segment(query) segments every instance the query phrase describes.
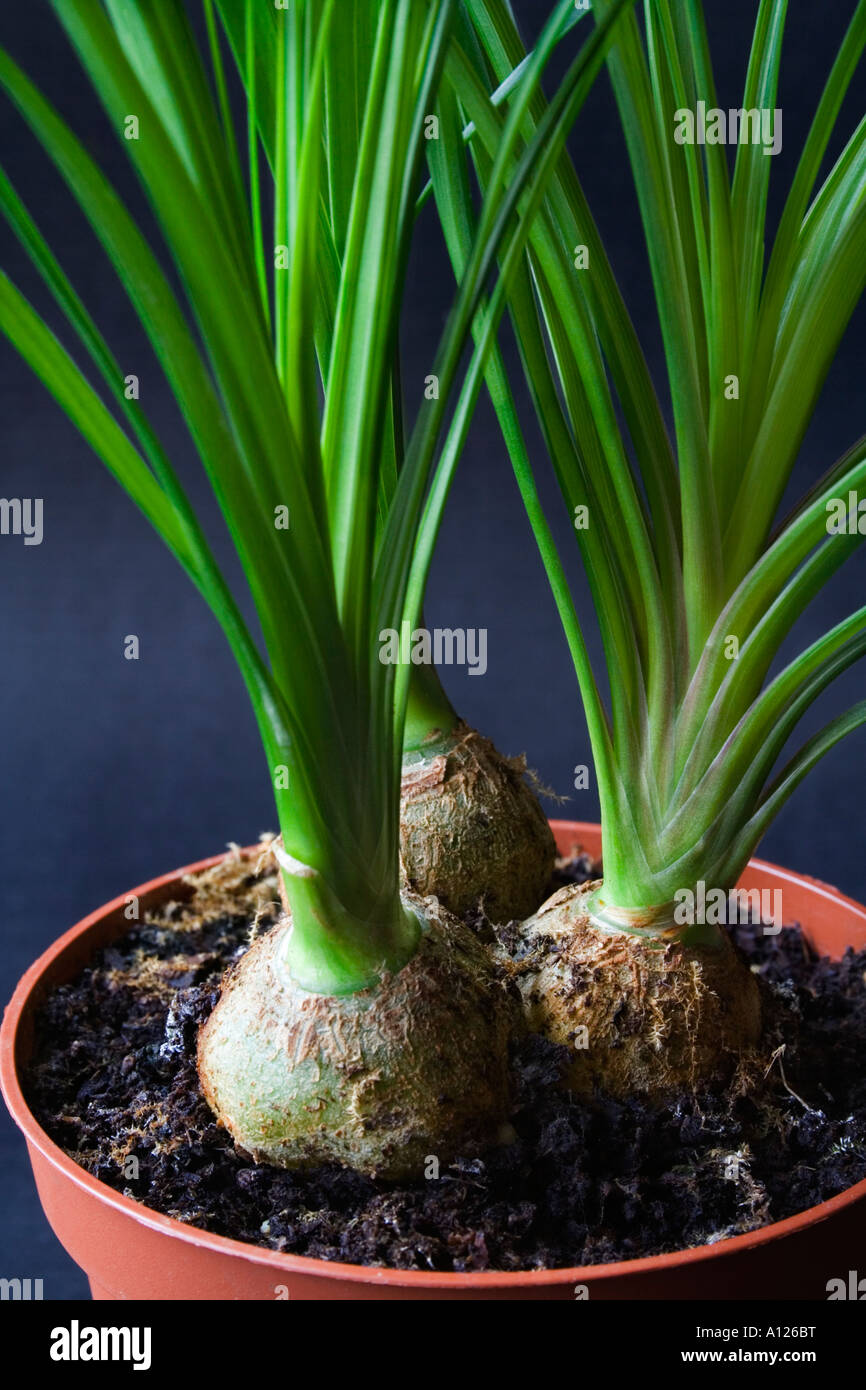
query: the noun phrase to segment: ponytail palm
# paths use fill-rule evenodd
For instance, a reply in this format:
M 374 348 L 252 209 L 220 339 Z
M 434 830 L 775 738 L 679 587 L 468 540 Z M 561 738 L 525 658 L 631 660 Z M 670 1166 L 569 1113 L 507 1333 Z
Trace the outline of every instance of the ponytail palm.
M 866 282 L 866 119 L 860 123 L 821 186 L 815 186 L 840 108 L 866 43 L 866 3 L 858 3 L 805 144 L 766 268 L 763 249 L 771 162 L 760 145 L 740 144 L 731 176 L 724 146 L 676 144 L 676 110 L 717 102 L 700 0 L 646 0 L 644 38 L 634 13 L 622 20 L 608 60 L 639 201 L 664 344 L 675 437 L 669 442 L 657 392 L 572 164 L 564 155 L 532 234 L 511 307 L 524 366 L 568 513 L 585 504 L 589 525 L 575 530 L 591 583 L 612 693 L 608 711 L 589 665 L 581 625 L 545 524 L 510 399 L 498 401 L 506 439 L 570 642 L 587 716 L 600 788 L 605 836 L 605 901 L 637 924 L 699 878 L 721 886 L 733 884 L 774 815 L 817 760 L 866 718 L 862 703 L 807 742 L 773 778 L 773 767 L 800 718 L 831 681 L 866 651 L 866 609 L 859 609 L 767 682 L 769 668 L 798 616 L 863 540 L 858 532 L 835 535 L 827 520 L 833 503 L 866 484 L 866 448 L 860 439 L 780 523 L 775 518 L 827 373 Z M 477 43 L 453 46 L 448 69 L 462 118 L 475 122 L 470 147 L 483 181 L 503 117 L 486 95 L 525 55 L 505 0 L 467 1 Z M 743 107 L 775 106 L 786 3 L 763 0 L 758 14 Z M 452 175 L 440 198 L 455 246 L 467 245 L 472 214 Z M 527 140 L 544 108 L 539 98 L 521 124 Z M 574 269 L 575 246 L 588 248 L 588 270 Z
M 538 493 L 501 363 L 492 357 L 487 381 L 570 646 L 588 724 L 601 800 L 605 881 L 593 891 L 573 890 L 530 926 L 530 935 L 560 938 L 532 984 L 541 1025 L 566 1042 L 586 1023 L 594 1050 L 574 1065 L 574 1084 L 663 1090 L 718 1068 L 723 1053 L 737 1055 L 758 1037 L 756 987 L 711 918 L 696 923 L 686 905 L 700 883 L 727 896 L 773 817 L 820 758 L 866 720 L 866 701 L 831 722 L 774 769 L 803 716 L 833 680 L 866 653 L 866 608 L 859 608 L 770 677 L 771 667 L 799 615 L 863 540 L 857 527 L 828 527 L 842 500 L 866 488 L 866 444 L 860 439 L 780 522 L 776 516 L 830 366 L 866 282 L 866 120 L 861 121 L 822 183 L 819 177 L 839 113 L 866 44 L 866 4 L 859 0 L 825 86 L 772 243 L 765 248 L 770 158 L 760 144 L 740 143 L 731 166 L 724 145 L 678 143 L 679 111 L 718 107 L 701 0 L 644 0 L 643 25 L 631 11 L 618 27 L 608 62 L 645 237 L 664 351 L 667 380 L 654 384 L 574 167 L 563 154 L 511 286 L 511 314 L 528 384 L 589 580 L 603 646 L 610 701 L 605 703 Z M 468 23 L 449 52 L 442 112 L 464 136 L 482 188 L 526 58 L 506 0 L 467 0 Z M 760 0 L 742 107 L 774 112 L 787 0 Z M 474 224 L 466 171 L 433 158 L 432 181 L 458 274 L 467 262 Z M 602 966 L 608 983 L 591 998 L 568 980 Z M 521 137 L 529 142 L 546 109 L 539 94 L 521 119 Z M 508 107 L 489 95 L 511 78 Z M 594 0 L 596 21 L 609 16 L 609 0 Z M 674 434 L 669 438 L 661 407 L 669 398 Z
M 67 183 L 101 243 L 163 369 L 225 518 L 252 594 L 266 657 L 250 633 L 146 411 L 125 392 L 121 366 L 6 177 L 0 183 L 2 209 L 48 285 L 88 367 L 84 370 L 8 278 L 0 273 L 0 326 L 180 561 L 224 629 L 251 697 L 273 782 L 282 842 L 279 859 L 290 919 L 249 952 L 203 1035 L 200 1064 L 207 1094 L 224 1121 L 251 1152 L 287 1163 L 337 1155 L 377 1170 L 410 1166 L 435 1137 L 446 1147 L 496 1126 L 505 1100 L 506 1001 L 473 941 L 444 952 L 441 922 L 399 891 L 398 832 L 402 738 L 409 692 L 409 669 L 379 661 L 379 632 L 418 620 L 430 553 L 499 321 L 534 212 L 572 120 L 602 60 L 609 24 L 572 61 L 557 96 L 528 141 L 519 127 L 571 6 L 558 3 L 528 66 L 521 95 L 500 133 L 476 235 L 430 370 L 440 385 L 434 400 L 412 388 L 415 421 L 403 442 L 397 330 L 414 224 L 424 132 L 452 36 L 455 0 L 295 0 L 284 9 L 250 0 L 204 1 L 205 55 L 181 0 L 52 0 L 52 5 L 133 163 L 182 287 L 179 295 L 126 206 L 84 147 L 9 56 L 0 52 L 0 82 Z M 234 51 L 245 94 L 245 128 L 234 128 L 220 24 Z M 499 256 L 501 266 L 489 307 L 481 301 Z M 463 351 L 474 322 L 479 340 L 466 365 Z M 334 1039 L 353 1036 L 351 1056 Z

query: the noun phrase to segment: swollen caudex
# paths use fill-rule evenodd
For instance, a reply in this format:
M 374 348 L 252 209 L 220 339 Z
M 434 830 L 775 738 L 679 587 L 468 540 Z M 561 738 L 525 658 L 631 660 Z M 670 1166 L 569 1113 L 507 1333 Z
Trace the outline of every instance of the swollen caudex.
M 521 927 L 518 945 L 512 949 L 508 964 L 521 993 L 528 1027 L 569 1048 L 570 1058 L 563 1081 L 579 1095 L 589 1096 L 597 1090 L 616 1097 L 639 1095 L 660 1101 L 714 1082 L 724 1083 L 758 1043 L 761 1030 L 761 1005 L 757 981 L 724 931 L 713 945 L 687 946 L 679 939 L 636 935 L 599 926 L 591 919 L 587 901 L 597 884 L 566 886 Z
M 481 905 L 491 922 L 504 922 L 525 917 L 540 904 L 553 869 L 555 849 L 552 833 L 538 802 L 525 779 L 525 760 L 503 757 L 489 740 L 462 722 L 448 734 L 437 733 L 417 751 L 403 758 L 400 845 L 403 874 L 410 888 L 422 895 L 433 894 L 458 917 Z
M 446 1163 L 456 1156 L 475 1153 L 508 1135 L 509 1102 L 508 1044 L 520 1012 L 491 959 L 469 929 L 442 910 L 434 900 L 406 899 L 423 923 L 420 943 L 414 957 L 396 974 L 384 974 L 374 987 L 352 994 L 328 997 L 303 991 L 289 975 L 283 958 L 292 922 L 287 916 L 254 944 L 224 981 L 221 998 L 199 1034 L 198 1068 L 206 1099 L 238 1145 L 255 1159 L 290 1168 L 337 1162 L 374 1176 L 392 1178 L 418 1176 L 431 1155 Z

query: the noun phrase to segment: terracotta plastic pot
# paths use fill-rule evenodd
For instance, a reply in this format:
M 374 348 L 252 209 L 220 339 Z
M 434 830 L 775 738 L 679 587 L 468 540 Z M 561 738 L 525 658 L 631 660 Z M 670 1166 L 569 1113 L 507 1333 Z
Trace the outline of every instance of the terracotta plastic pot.
M 18 1082 L 31 1052 L 34 1012 L 50 990 L 75 975 L 97 949 L 120 937 L 130 926 L 123 914 L 126 896 L 109 903 L 64 934 L 24 975 L 5 1014 L 0 1039 L 0 1078 L 7 1105 L 25 1136 L 41 1201 L 48 1219 L 61 1243 L 88 1275 L 94 1299 L 194 1300 L 359 1299 L 626 1299 L 784 1298 L 825 1299 L 828 1279 L 843 1277 L 861 1261 L 866 1237 L 866 1181 L 794 1217 L 709 1246 L 609 1265 L 522 1273 L 454 1273 L 404 1272 L 334 1263 L 273 1252 L 205 1232 L 152 1211 L 94 1179 L 52 1142 L 31 1115 Z M 756 860 L 745 873 L 741 886 L 783 890 L 785 919 L 799 922 L 817 951 L 838 957 L 847 946 L 866 947 L 866 909 L 829 886 Z M 144 907 L 183 895 L 181 876 L 218 863 L 218 857 L 176 871 L 134 890 Z M 599 827 L 582 823 L 552 822 L 560 853 L 579 846 L 595 856 L 600 852 Z

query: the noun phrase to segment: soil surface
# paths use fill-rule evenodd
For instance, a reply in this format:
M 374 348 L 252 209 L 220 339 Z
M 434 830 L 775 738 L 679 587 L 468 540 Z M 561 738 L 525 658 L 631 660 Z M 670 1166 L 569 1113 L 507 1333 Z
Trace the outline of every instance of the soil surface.
M 298 1174 L 251 1163 L 216 1124 L 200 1092 L 195 1067 L 195 1031 L 218 999 L 221 974 L 276 917 L 276 881 L 237 859 L 192 881 L 193 896 L 152 913 L 43 1004 L 26 1090 L 36 1117 L 61 1148 L 101 1181 L 158 1211 L 217 1233 L 280 1250 L 326 1259 L 407 1269 L 518 1270 L 604 1263 L 712 1242 L 796 1213 L 866 1178 L 866 951 L 836 962 L 814 958 L 796 927 L 770 937 L 753 927 L 737 928 L 737 941 L 766 989 L 768 1078 L 759 1094 L 685 1096 L 663 1110 L 603 1099 L 577 1103 L 557 1086 L 565 1051 L 532 1036 L 514 1048 L 516 1143 L 411 1184 L 385 1184 L 333 1166 Z M 560 864 L 553 887 L 597 876 L 598 868 L 585 857 Z M 483 919 L 470 923 L 485 936 L 492 930 Z

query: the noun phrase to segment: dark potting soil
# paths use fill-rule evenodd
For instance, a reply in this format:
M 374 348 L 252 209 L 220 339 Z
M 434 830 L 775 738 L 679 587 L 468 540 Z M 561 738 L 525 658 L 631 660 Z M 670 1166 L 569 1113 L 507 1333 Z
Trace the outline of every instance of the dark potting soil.
M 517 1270 L 610 1262 L 716 1241 L 798 1212 L 866 1178 L 866 951 L 835 962 L 814 957 L 796 927 L 771 937 L 752 927 L 738 928 L 738 942 L 765 985 L 771 1020 L 765 1045 L 769 1072 L 762 1090 L 744 1095 L 685 1095 L 662 1111 L 631 1100 L 576 1103 L 556 1085 L 564 1051 L 533 1035 L 514 1048 L 516 1143 L 443 1168 L 438 1177 L 395 1186 L 333 1166 L 297 1174 L 251 1163 L 216 1124 L 199 1090 L 195 1066 L 196 1029 L 218 999 L 221 974 L 275 918 L 275 882 L 239 860 L 197 878 L 195 896 L 154 912 L 48 999 L 40 1011 L 27 1089 L 34 1113 L 51 1136 L 73 1159 L 110 1187 L 182 1221 L 255 1244 L 319 1258 L 408 1269 Z M 560 866 L 557 883 L 592 878 L 598 870 L 585 857 Z

